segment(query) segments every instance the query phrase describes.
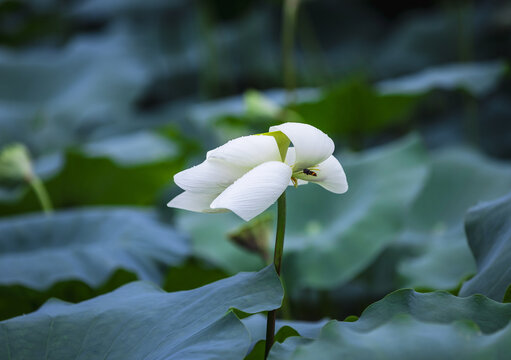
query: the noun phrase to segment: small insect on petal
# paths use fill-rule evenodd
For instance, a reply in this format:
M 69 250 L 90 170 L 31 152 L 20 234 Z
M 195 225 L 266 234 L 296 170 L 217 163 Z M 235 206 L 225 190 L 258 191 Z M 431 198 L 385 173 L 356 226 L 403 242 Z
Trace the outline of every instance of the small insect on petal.
M 304 174 L 312 176 L 317 177 L 317 173 L 307 168 L 303 169 L 303 172 Z

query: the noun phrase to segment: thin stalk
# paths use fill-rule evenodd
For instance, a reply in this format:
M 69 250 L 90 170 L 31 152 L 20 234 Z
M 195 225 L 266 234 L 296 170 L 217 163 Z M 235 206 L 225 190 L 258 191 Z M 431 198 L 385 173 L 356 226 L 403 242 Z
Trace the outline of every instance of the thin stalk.
M 215 25 L 215 20 L 211 9 L 211 5 L 207 1 L 197 2 L 199 9 L 199 15 L 200 25 L 199 29 L 201 37 L 204 40 L 201 49 L 201 56 L 204 60 L 204 65 L 200 68 L 199 77 L 199 85 L 200 95 L 206 98 L 213 98 L 219 95 L 219 65 L 220 63 L 218 47 L 214 37 Z
M 286 195 L 285 191 L 279 198 L 277 203 L 278 207 L 277 228 L 275 244 L 274 258 L 273 262 L 277 273 L 280 277 L 285 232 L 286 218 Z M 272 311 L 268 312 L 267 323 L 265 358 L 266 359 L 274 342 L 276 314 L 277 309 Z
M 52 214 L 53 208 L 50 198 L 46 189 L 41 180 L 36 176 L 31 176 L 28 180 L 28 182 L 32 188 L 38 199 L 44 212 L 47 214 Z
M 283 7 L 283 18 L 282 41 L 283 68 L 284 80 L 284 85 L 286 89 L 289 103 L 295 102 L 295 95 L 294 91 L 296 86 L 295 66 L 293 56 L 295 33 L 295 28 L 296 16 L 299 5 L 299 0 L 284 0 Z
M 458 57 L 460 62 L 464 63 L 473 61 L 474 57 L 473 51 L 474 39 L 473 23 L 474 21 L 474 2 L 469 0 L 463 3 L 457 4 L 455 8 L 458 27 L 458 37 L 457 41 L 458 45 Z M 462 100 L 464 104 L 464 110 L 465 114 L 464 119 L 465 136 L 470 143 L 475 146 L 480 147 L 478 116 L 478 105 L 476 100 L 473 96 L 463 92 L 462 96 Z

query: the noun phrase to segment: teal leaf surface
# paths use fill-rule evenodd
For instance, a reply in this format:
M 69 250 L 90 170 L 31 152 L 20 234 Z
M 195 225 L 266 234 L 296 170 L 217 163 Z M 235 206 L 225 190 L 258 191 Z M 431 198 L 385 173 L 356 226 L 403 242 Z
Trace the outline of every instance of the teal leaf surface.
M 413 204 L 407 217 L 405 229 L 398 242 L 413 249 L 414 257 L 404 260 L 399 266 L 399 273 L 404 281 L 402 286 L 432 289 L 455 289 L 463 279 L 476 272 L 475 263 L 464 234 L 463 225 L 466 211 L 480 202 L 494 199 L 508 193 L 511 186 L 511 167 L 509 163 L 493 161 L 473 151 L 465 149 L 450 149 L 437 152 L 432 155 L 431 172 L 424 187 Z
M 0 285 L 21 285 L 36 289 L 44 289 L 59 281 L 72 280 L 80 280 L 93 287 L 101 285 L 116 270 L 121 268 L 135 273 L 139 278 L 159 283 L 163 280 L 163 269 L 168 266 L 181 264 L 189 255 L 190 249 L 187 239 L 168 226 L 159 222 L 154 213 L 142 209 L 126 208 L 94 208 L 89 209 L 58 212 L 50 216 L 42 215 L 27 215 L 1 219 L 0 224 Z
M 257 273 L 244 273 L 189 291 L 166 293 L 153 285 L 142 282 L 128 284 L 108 294 L 74 305 L 55 300 L 50 301 L 35 313 L 0 322 L 0 337 L 2 343 L 0 359 L 37 359 L 43 357 L 54 360 L 66 359 L 96 359 L 100 358 L 133 360 L 146 359 L 195 359 L 242 359 L 247 353 L 250 343 L 249 333 L 230 309 L 235 308 L 248 313 L 252 313 L 279 308 L 284 293 L 274 269 L 271 265 Z
M 365 310 L 360 319 L 354 322 L 331 321 L 322 330 L 318 339 L 313 341 L 296 338 L 289 338 L 282 344 L 275 344 L 270 355 L 271 360 L 320 359 L 324 360 L 345 358 L 354 359 L 448 359 L 452 358 L 469 359 L 506 359 L 511 349 L 511 304 L 501 304 L 478 294 L 468 298 L 459 298 L 444 292 L 438 292 L 423 294 L 406 289 L 394 292 Z
M 511 194 L 496 200 L 478 205 L 469 211 L 466 221 L 466 231 L 469 245 L 476 259 L 478 270 L 477 274 L 471 279 L 464 283 L 460 291 L 460 296 L 466 296 L 477 293 L 483 294 L 497 301 L 503 301 L 505 294 L 511 283 Z

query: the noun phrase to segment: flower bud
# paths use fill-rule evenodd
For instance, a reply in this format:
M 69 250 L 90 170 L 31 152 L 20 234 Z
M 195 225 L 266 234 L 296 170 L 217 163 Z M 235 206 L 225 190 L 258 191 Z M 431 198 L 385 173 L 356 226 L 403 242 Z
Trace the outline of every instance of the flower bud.
M 27 148 L 22 144 L 16 143 L 4 147 L 0 153 L 0 180 L 9 180 L 13 181 L 24 180 L 29 181 L 33 176 L 33 171 L 29 153 Z

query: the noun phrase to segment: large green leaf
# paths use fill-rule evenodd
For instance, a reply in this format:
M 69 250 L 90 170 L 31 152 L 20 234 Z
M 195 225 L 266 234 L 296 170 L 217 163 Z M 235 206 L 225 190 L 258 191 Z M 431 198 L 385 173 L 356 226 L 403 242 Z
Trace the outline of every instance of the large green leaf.
M 467 296 L 478 292 L 498 301 L 502 301 L 511 282 L 511 194 L 501 198 L 472 208 L 467 215 L 466 228 L 468 242 L 477 262 L 478 271 L 476 275 L 464 284 L 460 291 L 460 296 Z
M 459 298 L 444 292 L 438 292 L 423 294 L 406 289 L 394 292 L 365 310 L 358 321 L 352 322 L 344 322 L 332 321 L 323 328 L 318 339 L 313 341 L 307 341 L 297 338 L 289 338 L 282 345 L 278 344 L 274 345 L 269 359 L 338 359 L 342 358 L 359 359 L 448 359 L 452 358 L 469 359 L 506 359 L 511 349 L 511 304 L 501 304 L 479 295 L 466 298 Z
M 235 308 L 250 314 L 280 307 L 283 291 L 272 265 L 257 273 L 241 273 L 233 277 L 216 282 L 194 290 L 171 293 L 166 293 L 150 284 L 139 282 L 129 284 L 111 293 L 74 305 L 56 301 L 50 301 L 35 313 L 1 322 L 0 331 L 3 345 L 0 350 L 0 358 L 21 359 L 89 359 L 93 358 L 124 359 L 243 359 L 250 345 L 250 337 L 244 326 L 229 309 Z
M 419 140 L 415 137 L 409 137 L 403 140 L 388 146 L 374 150 L 359 156 L 353 155 L 340 158 L 346 172 L 350 189 L 345 195 L 335 195 L 315 185 L 311 184 L 288 190 L 288 224 L 283 264 L 286 284 L 292 287 L 320 288 L 325 289 L 341 285 L 362 271 L 391 243 L 396 239 L 402 228 L 403 219 L 409 205 L 421 187 L 427 170 L 425 152 Z
M 461 223 L 451 228 L 438 227 L 432 228 L 428 231 L 419 231 L 407 229 L 403 232 L 399 240 L 402 249 L 407 249 L 407 254 L 398 260 L 396 266 L 400 284 L 418 289 L 433 290 L 437 289 L 448 290 L 455 289 L 462 280 L 474 273 L 475 267 L 473 258 L 468 248 Z
M 377 86 L 378 90 L 383 94 L 422 94 L 435 89 L 455 90 L 459 89 L 463 89 L 476 96 L 483 96 L 494 90 L 506 72 L 507 68 L 503 62 L 488 62 L 486 63 L 476 63 L 468 64 L 462 63 L 445 65 L 424 70 L 414 74 L 394 79 L 382 81 Z
M 176 149 L 176 145 L 164 137 L 150 132 L 140 132 L 89 143 L 81 150 L 68 151 L 64 156 L 43 157 L 42 164 L 36 163 L 36 170 L 43 179 L 54 206 L 60 208 L 84 205 L 146 205 L 153 204 L 160 190 L 170 182 L 171 176 L 181 168 L 184 161 L 181 151 Z M 15 191 L 18 196 L 7 193 L 0 197 L 0 215 L 10 215 L 23 212 L 40 210 L 40 204 L 33 192 L 27 188 Z
M 511 166 L 505 163 L 492 161 L 475 152 L 461 149 L 452 149 L 435 153 L 432 157 L 432 170 L 426 183 L 413 205 L 406 222 L 407 226 L 398 243 L 412 248 L 415 256 L 403 261 L 399 267 L 399 272 L 404 281 L 404 285 L 432 289 L 453 289 L 466 277 L 475 272 L 475 264 L 463 231 L 463 222 L 466 211 L 479 202 L 493 199 L 507 193 L 511 187 Z
M 36 289 L 44 289 L 59 281 L 70 280 L 80 280 L 92 286 L 99 286 L 117 269 L 121 268 L 134 272 L 140 278 L 160 283 L 163 278 L 161 267 L 180 264 L 190 253 L 188 241 L 171 228 L 159 222 L 153 213 L 145 210 L 125 208 L 98 208 L 58 212 L 50 216 L 40 215 L 29 215 L 7 218 L 0 221 L 0 284 L 5 285 L 17 284 Z

